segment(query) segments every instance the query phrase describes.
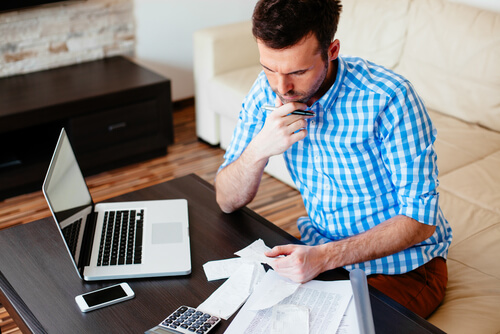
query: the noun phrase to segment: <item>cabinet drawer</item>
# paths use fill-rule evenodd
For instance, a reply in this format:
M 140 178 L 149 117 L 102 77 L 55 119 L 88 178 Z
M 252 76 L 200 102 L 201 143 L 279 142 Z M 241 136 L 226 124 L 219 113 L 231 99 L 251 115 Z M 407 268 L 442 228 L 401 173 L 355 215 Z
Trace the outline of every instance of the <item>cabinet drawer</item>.
M 161 126 L 162 122 L 160 113 L 157 108 L 155 101 L 151 100 L 130 105 L 124 106 L 114 109 L 74 118 L 69 121 L 69 131 L 74 149 L 78 152 L 84 152 L 91 151 L 121 143 L 145 136 L 157 135 L 161 133 Z

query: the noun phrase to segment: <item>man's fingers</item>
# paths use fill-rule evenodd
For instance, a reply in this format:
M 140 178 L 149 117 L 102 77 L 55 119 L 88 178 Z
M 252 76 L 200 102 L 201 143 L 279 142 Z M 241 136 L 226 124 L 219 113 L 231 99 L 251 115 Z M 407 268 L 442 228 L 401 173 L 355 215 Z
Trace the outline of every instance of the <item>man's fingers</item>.
M 276 99 L 275 106 L 278 107 L 282 106 L 283 104 L 280 98 L 278 97 L 276 97 Z
M 279 246 L 275 246 L 277 247 L 274 247 L 270 250 L 266 252 L 265 253 L 266 256 L 271 257 L 275 257 L 281 255 L 280 247 Z
M 281 258 L 277 258 L 272 260 L 269 264 L 278 274 L 291 280 L 298 283 L 302 283 L 308 280 L 306 276 L 306 272 L 305 272 L 303 267 L 297 265 L 296 261 L 292 260 L 291 257 L 283 257 Z
M 276 257 L 282 255 L 289 255 L 292 251 L 291 245 L 282 245 L 280 246 L 276 246 L 274 247 L 270 250 L 266 252 L 265 253 L 266 256 L 271 257 Z
M 284 105 L 280 104 L 278 106 L 278 104 L 275 106 L 279 108 L 274 111 L 273 110 L 273 114 L 280 117 L 284 117 L 290 114 L 295 110 L 303 110 L 307 109 L 307 105 L 302 103 L 295 102 L 291 102 Z

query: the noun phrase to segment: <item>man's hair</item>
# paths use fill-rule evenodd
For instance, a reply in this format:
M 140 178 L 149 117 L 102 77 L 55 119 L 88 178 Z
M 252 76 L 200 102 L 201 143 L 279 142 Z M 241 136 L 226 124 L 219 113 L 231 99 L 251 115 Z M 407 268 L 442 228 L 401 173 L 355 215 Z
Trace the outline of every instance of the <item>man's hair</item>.
M 253 23 L 252 31 L 255 38 L 261 41 L 267 46 L 274 49 L 283 49 L 288 48 L 296 44 L 311 33 L 315 35 L 319 43 L 320 52 L 324 55 L 333 39 L 336 32 L 340 14 L 342 7 L 339 0 L 259 0 L 255 7 L 252 19 Z

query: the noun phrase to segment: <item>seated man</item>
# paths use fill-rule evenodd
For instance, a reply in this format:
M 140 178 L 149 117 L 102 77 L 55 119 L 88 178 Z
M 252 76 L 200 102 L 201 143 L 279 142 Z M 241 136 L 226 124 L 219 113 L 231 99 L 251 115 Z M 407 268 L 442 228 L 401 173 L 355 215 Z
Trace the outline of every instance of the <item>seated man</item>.
M 244 101 L 236 129 L 215 182 L 218 203 L 223 211 L 229 213 L 249 203 L 255 195 L 269 157 L 283 153 L 290 174 L 302 196 L 308 215 L 297 221 L 304 245 L 286 245 L 274 247 L 267 255 L 273 257 L 272 267 L 276 272 L 297 282 L 307 282 L 322 272 L 339 267 L 364 269 L 370 284 L 423 317 L 429 316 L 443 299 L 447 282 L 446 256 L 452 237 L 451 229 L 438 205 L 436 156 L 433 145 L 436 133 L 423 103 L 406 79 L 384 68 L 359 58 L 339 56 L 340 42 L 334 38 L 342 5 L 336 0 L 262 0 L 257 3 L 253 16 L 253 33 L 256 39 L 263 69 Z M 314 116 L 295 115 L 291 112 L 297 109 L 314 111 Z M 265 105 L 276 105 L 275 111 L 264 110 Z

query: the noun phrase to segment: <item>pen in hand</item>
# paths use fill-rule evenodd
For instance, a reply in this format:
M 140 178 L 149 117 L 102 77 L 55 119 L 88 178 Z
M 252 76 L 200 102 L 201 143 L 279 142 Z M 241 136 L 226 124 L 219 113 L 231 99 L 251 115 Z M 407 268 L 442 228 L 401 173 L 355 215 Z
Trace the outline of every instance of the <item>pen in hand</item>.
M 310 116 L 314 116 L 314 112 L 306 110 L 302 110 L 298 109 L 300 110 L 295 110 L 290 113 L 296 115 Z M 279 107 L 270 106 L 267 105 L 263 106 L 263 109 L 269 111 L 273 111 L 277 109 Z

